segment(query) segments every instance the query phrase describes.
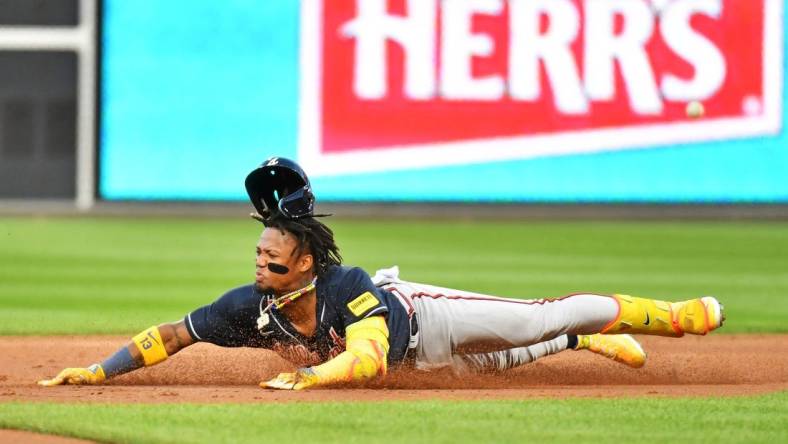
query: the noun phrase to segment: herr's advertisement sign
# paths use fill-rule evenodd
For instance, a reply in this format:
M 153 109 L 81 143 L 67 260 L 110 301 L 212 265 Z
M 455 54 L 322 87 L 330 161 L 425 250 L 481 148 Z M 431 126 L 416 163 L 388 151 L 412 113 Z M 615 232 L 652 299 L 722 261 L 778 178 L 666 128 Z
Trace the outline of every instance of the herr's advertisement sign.
M 301 10 L 298 158 L 313 177 L 626 149 L 774 134 L 779 132 L 782 120 L 783 41 L 782 0 L 303 0 Z M 704 112 L 699 117 L 695 101 L 703 105 Z

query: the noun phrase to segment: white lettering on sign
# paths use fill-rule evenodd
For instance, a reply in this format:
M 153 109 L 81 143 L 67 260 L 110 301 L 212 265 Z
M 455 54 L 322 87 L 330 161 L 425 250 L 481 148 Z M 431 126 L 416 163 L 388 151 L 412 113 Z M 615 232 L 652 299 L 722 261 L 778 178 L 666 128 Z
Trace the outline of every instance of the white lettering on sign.
M 354 65 L 353 89 L 359 98 L 371 100 L 384 98 L 387 94 L 388 73 L 386 44 L 389 39 L 401 46 L 405 53 L 405 77 L 404 92 L 407 98 L 416 100 L 433 98 L 435 94 L 435 53 L 436 0 L 407 0 L 408 15 L 403 17 L 391 15 L 386 12 L 387 0 L 357 0 L 357 17 L 343 26 L 341 31 L 345 36 L 354 38 L 356 47 L 356 61 Z
M 443 98 L 458 100 L 500 100 L 504 94 L 504 80 L 499 76 L 493 75 L 482 78 L 473 78 L 471 73 L 472 69 L 472 57 L 476 56 L 485 57 L 493 53 L 495 43 L 489 35 L 471 33 L 472 16 L 476 14 L 498 15 L 503 8 L 503 0 L 467 0 L 465 1 L 444 1 L 442 5 L 442 21 L 440 89 Z
M 689 23 L 693 16 L 700 13 L 716 19 L 720 17 L 722 10 L 721 0 L 682 0 L 668 4 L 661 16 L 660 25 L 661 34 L 667 44 L 676 54 L 693 66 L 695 74 L 693 78 L 685 81 L 671 74 L 667 74 L 662 78 L 661 89 L 663 94 L 668 100 L 679 101 L 704 100 L 714 95 L 722 86 L 726 76 L 726 65 L 724 57 L 719 49 L 703 35 L 694 31 Z
M 508 0 L 508 65 L 506 73 L 474 77 L 472 67 L 473 58 L 491 56 L 498 44 L 490 35 L 472 30 L 473 18 L 480 15 L 499 16 L 503 10 L 505 0 L 406 0 L 406 15 L 392 14 L 387 11 L 387 0 L 356 0 L 356 17 L 341 26 L 342 35 L 355 41 L 353 91 L 362 100 L 383 100 L 390 94 L 387 43 L 392 42 L 400 46 L 404 54 L 404 72 L 403 93 L 407 99 L 416 101 L 433 100 L 437 95 L 446 100 L 498 101 L 507 96 L 516 101 L 535 102 L 543 96 L 540 68 L 543 64 L 556 109 L 563 114 L 583 114 L 588 112 L 589 101 L 606 102 L 614 100 L 618 94 L 625 94 L 633 113 L 652 116 L 662 112 L 665 101 L 704 100 L 721 88 L 726 76 L 725 58 L 715 44 L 691 26 L 691 20 L 697 13 L 718 20 L 722 12 L 721 0 L 675 0 L 658 4 L 643 0 L 584 0 L 582 19 L 575 2 L 568 0 Z M 657 79 L 646 45 L 657 32 L 671 51 L 693 67 L 694 75 L 688 80 L 667 72 Z M 582 72 L 570 46 L 583 37 Z M 616 65 L 620 71 L 625 91 L 616 91 Z M 545 31 L 540 30 L 540 22 L 546 16 L 549 25 Z M 623 24 L 619 32 L 615 25 L 617 16 Z M 441 31 L 438 44 L 438 19 Z
M 586 0 L 584 4 L 586 9 L 584 65 L 585 87 L 592 100 L 605 101 L 613 100 L 615 93 L 615 81 L 614 62 L 618 62 L 629 96 L 630 107 L 638 114 L 657 114 L 663 109 L 653 72 L 645 46 L 653 30 L 654 18 L 651 10 L 645 2 L 626 0 Z M 614 21 L 616 15 L 623 16 L 623 29 L 620 34 L 615 34 Z
M 514 100 L 535 101 L 541 97 L 540 60 L 544 63 L 550 85 L 555 97 L 555 105 L 560 112 L 567 114 L 576 114 L 585 113 L 588 109 L 588 102 L 570 45 L 578 36 L 580 23 L 579 14 L 573 4 L 567 0 L 511 0 L 510 9 L 509 91 Z M 544 34 L 540 34 L 540 20 L 542 15 L 547 15 L 550 24 L 549 29 Z

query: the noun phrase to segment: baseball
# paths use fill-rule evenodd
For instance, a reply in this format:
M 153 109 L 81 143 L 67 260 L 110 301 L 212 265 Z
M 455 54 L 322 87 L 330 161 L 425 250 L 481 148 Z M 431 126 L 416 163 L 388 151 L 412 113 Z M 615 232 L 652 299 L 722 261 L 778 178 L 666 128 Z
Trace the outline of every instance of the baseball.
M 698 101 L 692 101 L 687 104 L 686 109 L 686 113 L 687 117 L 692 118 L 698 118 L 702 117 L 705 113 L 705 109 L 702 103 Z

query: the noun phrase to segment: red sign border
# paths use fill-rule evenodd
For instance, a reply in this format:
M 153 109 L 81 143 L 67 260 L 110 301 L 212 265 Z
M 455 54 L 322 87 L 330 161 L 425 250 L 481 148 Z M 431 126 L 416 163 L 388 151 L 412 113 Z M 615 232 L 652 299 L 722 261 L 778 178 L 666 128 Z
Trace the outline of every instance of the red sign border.
M 302 0 L 300 32 L 300 89 L 297 158 L 312 177 L 420 168 L 521 159 L 537 157 L 621 150 L 650 148 L 668 145 L 696 143 L 777 134 L 781 131 L 783 98 L 783 0 L 764 0 L 763 87 L 763 112 L 759 115 L 668 123 L 631 125 L 612 128 L 568 131 L 545 134 L 470 140 L 466 141 L 407 145 L 331 154 L 321 152 L 322 62 L 322 14 L 325 0 Z

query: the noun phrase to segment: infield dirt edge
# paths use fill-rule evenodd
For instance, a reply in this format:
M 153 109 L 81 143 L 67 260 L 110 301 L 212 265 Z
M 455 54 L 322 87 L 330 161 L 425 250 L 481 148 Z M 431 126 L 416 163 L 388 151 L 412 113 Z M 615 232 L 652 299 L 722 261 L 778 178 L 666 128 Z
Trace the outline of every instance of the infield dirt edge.
M 641 369 L 632 369 L 586 351 L 567 351 L 501 374 L 457 378 L 446 372 L 431 373 L 395 372 L 385 380 L 367 384 L 363 387 L 337 388 L 291 392 L 260 389 L 256 383 L 293 367 L 270 351 L 251 349 L 224 349 L 206 344 L 196 344 L 158 366 L 138 371 L 101 386 L 76 386 L 45 388 L 35 385 L 35 381 L 52 376 L 65 366 L 84 366 L 103 359 L 129 339 L 121 336 L 16 336 L 0 337 L 0 353 L 8 364 L 0 370 L 0 402 L 16 401 L 27 402 L 176 403 L 198 403 L 374 401 L 398 400 L 409 401 L 434 399 L 465 400 L 588 397 L 648 397 L 735 396 L 753 395 L 788 390 L 788 335 L 711 335 L 704 337 L 664 338 L 638 337 L 649 354 L 646 366 Z

